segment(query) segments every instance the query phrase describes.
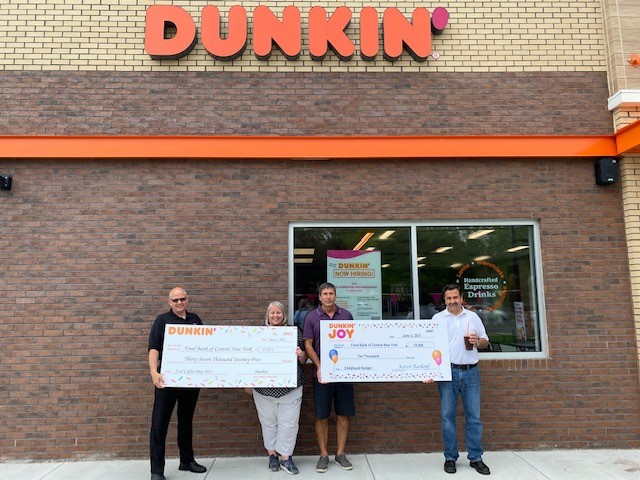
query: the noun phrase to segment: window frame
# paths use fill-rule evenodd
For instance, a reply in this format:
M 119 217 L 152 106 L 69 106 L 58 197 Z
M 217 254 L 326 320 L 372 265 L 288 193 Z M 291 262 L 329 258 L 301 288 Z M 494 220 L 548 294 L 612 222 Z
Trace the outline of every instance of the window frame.
M 532 228 L 533 248 L 530 248 L 530 260 L 533 264 L 531 269 L 534 274 L 535 294 L 538 308 L 537 317 L 539 338 L 541 350 L 532 352 L 479 352 L 480 360 L 537 359 L 548 358 L 548 339 L 545 302 L 544 301 L 544 288 L 539 221 L 515 219 L 507 220 L 498 220 L 430 221 L 410 221 L 338 222 L 332 221 L 296 222 L 289 222 L 288 241 L 288 292 L 289 318 L 293 318 L 295 307 L 294 264 L 294 232 L 296 228 L 357 228 L 370 227 L 374 228 L 383 227 L 410 227 L 410 250 L 412 291 L 417 292 L 419 288 L 419 277 L 417 264 L 418 252 L 418 239 L 417 228 L 422 227 L 445 227 L 524 226 Z M 418 295 L 413 295 L 413 311 L 420 311 Z

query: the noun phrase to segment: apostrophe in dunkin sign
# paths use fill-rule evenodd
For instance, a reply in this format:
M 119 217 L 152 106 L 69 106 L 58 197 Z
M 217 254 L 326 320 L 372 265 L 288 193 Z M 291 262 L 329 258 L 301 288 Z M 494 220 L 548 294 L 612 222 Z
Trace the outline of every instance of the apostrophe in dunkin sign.
M 483 305 L 483 308 L 494 310 L 498 308 L 503 302 L 507 294 L 507 283 L 504 273 L 498 266 L 493 263 L 485 261 L 475 261 L 467 264 L 460 268 L 457 274 L 457 282 L 463 289 L 466 303 L 473 305 Z

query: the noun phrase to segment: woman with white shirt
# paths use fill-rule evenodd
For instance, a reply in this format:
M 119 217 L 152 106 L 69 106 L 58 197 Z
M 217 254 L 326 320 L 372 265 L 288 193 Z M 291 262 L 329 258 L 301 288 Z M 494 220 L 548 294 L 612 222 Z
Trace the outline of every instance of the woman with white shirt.
M 297 386 L 292 388 L 283 387 L 273 388 L 253 388 L 253 396 L 261 425 L 264 445 L 269 455 L 269 469 L 276 472 L 281 468 L 290 474 L 297 474 L 299 471 L 293 461 L 292 455 L 295 447 L 299 425 L 299 418 L 302 401 L 303 387 L 305 379 L 302 365 L 306 362 L 307 356 L 303 347 L 302 332 L 298 328 L 298 346 L 295 353 L 297 358 Z M 279 302 L 274 301 L 269 304 L 265 316 L 265 325 L 270 326 L 287 326 L 287 319 L 283 305 Z

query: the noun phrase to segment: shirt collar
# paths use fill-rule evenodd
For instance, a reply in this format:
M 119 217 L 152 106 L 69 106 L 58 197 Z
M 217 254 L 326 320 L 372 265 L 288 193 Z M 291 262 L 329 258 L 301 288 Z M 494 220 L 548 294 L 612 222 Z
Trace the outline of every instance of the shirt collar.
M 461 313 L 457 315 L 452 314 L 446 307 L 444 311 L 446 316 L 447 316 L 455 318 L 463 315 L 468 311 L 463 305 Z
M 324 316 L 328 318 L 330 318 L 327 313 L 323 310 L 321 305 L 317 307 L 317 309 L 319 316 Z M 341 314 L 341 308 L 337 305 L 336 304 L 336 309 L 333 316 Z
M 169 309 L 169 313 L 175 317 L 176 318 L 180 319 L 181 321 L 185 321 L 189 319 L 190 313 L 189 312 L 185 310 L 186 316 L 184 319 L 181 317 L 175 314 L 172 309 Z

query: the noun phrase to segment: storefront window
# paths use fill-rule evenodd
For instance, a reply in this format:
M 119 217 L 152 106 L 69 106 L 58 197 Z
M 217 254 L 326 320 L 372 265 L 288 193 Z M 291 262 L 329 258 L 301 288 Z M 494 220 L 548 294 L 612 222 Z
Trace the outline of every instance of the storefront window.
M 294 228 L 294 255 L 293 259 L 294 279 L 294 305 L 298 305 L 302 298 L 317 303 L 316 291 L 319 285 L 326 281 L 333 283 L 338 287 L 340 304 L 348 308 L 356 317 L 359 312 L 364 312 L 366 318 L 360 315 L 358 319 L 377 319 L 406 318 L 412 307 L 413 292 L 412 288 L 410 227 L 376 226 L 374 227 L 306 227 Z M 349 252 L 359 252 L 357 256 L 349 255 Z M 366 252 L 374 252 L 370 256 Z
M 534 253 L 535 246 L 533 225 L 484 225 L 480 226 L 417 226 L 417 260 L 419 301 L 421 316 L 432 312 L 425 311 L 425 305 L 435 305 L 438 310 L 442 308 L 441 286 L 448 283 L 459 284 L 464 291 L 466 307 L 476 312 L 482 319 L 490 339 L 490 351 L 503 352 L 538 352 L 542 351 L 535 272 Z
M 338 303 L 350 309 L 356 319 L 369 320 L 373 319 L 430 318 L 443 308 L 441 290 L 446 283 L 459 284 L 465 293 L 466 307 L 476 312 L 482 319 L 490 339 L 490 347 L 481 354 L 486 357 L 543 357 L 545 335 L 537 244 L 537 223 L 522 222 L 451 224 L 416 224 L 323 225 L 307 224 L 292 224 L 290 232 L 291 257 L 290 270 L 292 281 L 290 296 L 292 314 L 302 299 L 317 305 L 316 289 L 322 282 L 329 281 L 337 285 Z

